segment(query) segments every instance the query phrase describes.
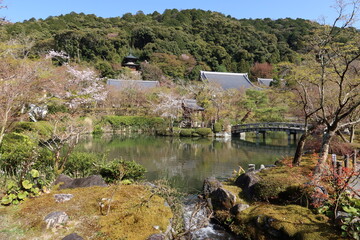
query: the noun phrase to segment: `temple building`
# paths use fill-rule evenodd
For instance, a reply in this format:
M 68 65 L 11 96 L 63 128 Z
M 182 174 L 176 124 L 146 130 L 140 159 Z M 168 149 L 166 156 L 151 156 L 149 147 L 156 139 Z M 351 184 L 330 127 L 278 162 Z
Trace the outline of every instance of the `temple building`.
M 130 68 L 133 71 L 138 71 L 140 65 L 138 64 L 137 63 L 138 58 L 137 57 L 132 55 L 132 54 L 129 55 L 124 58 L 124 60 L 122 66 Z
M 200 77 L 202 81 L 212 83 L 218 84 L 223 90 L 232 89 L 242 89 L 240 88 L 247 89 L 249 88 L 260 89 L 254 85 L 250 80 L 247 73 L 235 73 L 219 72 L 201 71 L 200 73 Z
M 202 127 L 202 122 L 196 121 L 194 120 L 198 119 L 202 119 L 201 112 L 203 112 L 205 109 L 199 106 L 197 103 L 196 99 L 183 99 L 182 103 L 183 115 L 183 121 L 181 122 L 181 126 L 184 127 L 190 128 L 191 127 Z
M 273 79 L 259 78 L 257 80 L 259 85 L 262 86 L 270 87 L 273 81 Z

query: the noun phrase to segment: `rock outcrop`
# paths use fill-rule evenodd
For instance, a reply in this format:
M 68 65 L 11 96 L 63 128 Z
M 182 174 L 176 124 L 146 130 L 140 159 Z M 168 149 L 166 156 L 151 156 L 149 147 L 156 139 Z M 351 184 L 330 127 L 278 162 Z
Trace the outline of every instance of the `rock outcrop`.
M 212 206 L 214 210 L 227 210 L 231 209 L 234 205 L 236 200 L 236 197 L 230 192 L 229 191 L 222 188 L 217 188 L 215 191 L 211 192 L 209 196 L 211 199 Z
M 68 215 L 64 212 L 56 211 L 58 212 L 53 212 L 47 215 L 44 219 L 44 220 L 46 224 L 46 228 L 48 229 L 52 228 L 65 224 L 69 219 Z
M 55 194 L 54 197 L 56 202 L 61 203 L 61 202 L 65 202 L 70 200 L 74 197 L 73 194 Z
M 204 192 L 204 197 L 207 199 L 208 203 L 213 210 L 228 210 L 232 208 L 235 204 L 236 200 L 236 196 L 229 191 L 223 188 L 223 186 L 219 181 L 212 177 L 213 178 L 208 178 L 204 180 L 203 190 Z
M 246 199 L 252 199 L 253 197 L 254 189 L 254 185 L 260 181 L 259 175 L 258 177 L 255 170 L 251 172 L 248 172 L 241 175 L 236 179 L 235 184 L 236 185 L 241 188 L 244 195 Z

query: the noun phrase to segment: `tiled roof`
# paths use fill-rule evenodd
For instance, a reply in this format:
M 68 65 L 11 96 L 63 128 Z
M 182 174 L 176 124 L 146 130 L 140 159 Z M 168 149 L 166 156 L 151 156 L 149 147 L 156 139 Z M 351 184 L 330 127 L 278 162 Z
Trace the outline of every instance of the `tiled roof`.
M 273 80 L 274 79 L 259 78 L 258 77 L 258 82 L 261 86 L 262 85 L 269 87 L 271 83 Z
M 130 54 L 124 58 L 129 59 L 136 59 L 136 60 L 139 58 L 131 54 Z
M 219 84 L 224 90 L 231 89 L 236 89 L 245 88 L 243 89 L 252 88 L 256 88 L 253 84 L 249 79 L 247 73 L 235 73 L 215 72 L 201 71 L 200 73 L 202 81 L 206 81 Z
M 187 108 L 197 111 L 202 111 L 205 109 L 203 108 L 198 105 L 196 100 L 194 99 L 184 99 L 183 101 L 183 105 L 186 109 Z
M 134 80 L 126 80 L 112 79 L 108 79 L 107 81 L 107 85 L 116 87 L 117 88 L 120 90 L 124 89 L 125 88 L 133 88 L 148 89 L 160 86 L 158 81 L 152 81 Z

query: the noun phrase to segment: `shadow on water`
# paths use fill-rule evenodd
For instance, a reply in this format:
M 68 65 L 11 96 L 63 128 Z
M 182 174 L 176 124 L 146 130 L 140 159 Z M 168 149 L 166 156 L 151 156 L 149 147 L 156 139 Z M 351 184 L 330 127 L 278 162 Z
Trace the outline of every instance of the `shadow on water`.
M 201 190 L 203 180 L 208 177 L 213 176 L 219 178 L 226 178 L 231 176 L 233 171 L 239 169 L 239 166 L 246 168 L 249 163 L 256 164 L 257 168 L 262 164 L 273 164 L 277 159 L 294 154 L 295 149 L 294 146 L 286 146 L 287 139 L 272 139 L 277 144 L 272 144 L 268 139 L 266 144 L 240 140 L 241 139 L 176 138 L 154 136 L 134 135 L 105 135 L 103 136 L 94 138 L 90 136 L 82 141 L 77 148 L 77 151 L 82 151 L 98 153 L 106 153 L 109 160 L 120 158 L 141 164 L 147 169 L 146 178 L 151 181 L 159 179 L 168 179 L 173 186 L 178 188 L 183 191 L 193 193 Z

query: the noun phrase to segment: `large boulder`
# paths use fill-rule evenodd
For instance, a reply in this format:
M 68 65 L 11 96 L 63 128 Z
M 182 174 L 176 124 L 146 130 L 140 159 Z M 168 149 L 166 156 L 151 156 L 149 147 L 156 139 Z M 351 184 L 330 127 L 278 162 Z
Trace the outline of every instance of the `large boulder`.
M 107 186 L 107 185 L 100 175 L 94 175 L 84 178 L 73 179 L 65 175 L 61 174 L 56 180 L 54 183 L 54 185 L 60 184 L 59 189 L 79 188 L 83 187 L 100 186 Z
M 66 175 L 62 174 L 60 174 L 56 180 L 55 179 L 54 185 L 56 185 L 60 184 L 59 189 L 64 189 L 69 188 L 69 187 L 72 183 L 73 179 Z
M 228 210 L 234 206 L 237 197 L 227 190 L 223 188 L 223 186 L 216 178 L 212 177 L 205 179 L 203 185 L 203 194 L 208 203 L 208 206 L 214 210 Z
M 207 198 L 208 198 L 210 194 L 218 189 L 223 187 L 221 183 L 214 177 L 209 177 L 204 180 L 203 187 L 203 193 L 206 199 Z
M 260 181 L 260 177 L 258 176 L 256 171 L 251 171 L 253 172 L 248 172 L 241 175 L 236 179 L 235 184 L 236 185 L 241 188 L 244 194 L 247 199 L 252 199 L 252 197 L 254 190 L 254 185 Z
M 243 189 L 243 190 L 251 187 L 259 181 L 260 179 L 257 175 L 255 171 L 251 171 L 253 172 L 249 172 L 242 174 L 236 179 L 235 184 L 236 185 Z
M 222 188 L 217 188 L 215 191 L 211 192 L 209 196 L 211 200 L 211 205 L 212 203 L 213 210 L 227 210 L 231 209 L 234 205 L 236 201 L 236 196 L 227 190 Z

